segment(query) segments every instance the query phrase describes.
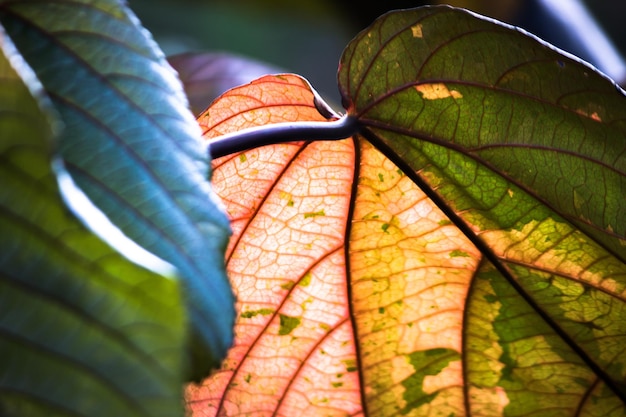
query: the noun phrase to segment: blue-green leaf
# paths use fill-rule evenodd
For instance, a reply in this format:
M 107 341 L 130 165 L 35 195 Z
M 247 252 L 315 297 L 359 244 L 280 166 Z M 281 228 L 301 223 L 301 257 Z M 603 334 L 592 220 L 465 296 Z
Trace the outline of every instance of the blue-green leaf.
M 0 1 L 0 20 L 45 87 L 66 126 L 58 142 L 69 172 L 77 183 L 94 202 L 125 234 L 150 251 L 177 267 L 182 275 L 195 332 L 194 379 L 200 378 L 220 363 L 232 341 L 232 330 L 234 318 L 233 295 L 224 271 L 223 254 L 230 231 L 227 218 L 215 198 L 209 182 L 210 174 L 208 157 L 200 142 L 200 131 L 189 109 L 180 82 L 159 49 L 131 12 L 116 1 L 60 1 L 18 2 Z
M 37 80 L 13 47 L 0 26 L 0 185 L 0 334 L 0 416 L 183 416 L 180 387 L 188 373 L 188 362 L 183 354 L 187 343 L 188 328 L 177 279 L 173 275 L 173 269 L 162 261 L 153 263 L 154 271 L 133 263 L 99 238 L 65 205 L 57 176 L 66 184 L 71 181 L 53 151 L 51 140 L 57 126 L 41 107 Z M 93 212 L 84 210 L 78 215 L 82 219 L 93 219 Z M 123 243 L 124 238 L 112 239 L 117 244 Z

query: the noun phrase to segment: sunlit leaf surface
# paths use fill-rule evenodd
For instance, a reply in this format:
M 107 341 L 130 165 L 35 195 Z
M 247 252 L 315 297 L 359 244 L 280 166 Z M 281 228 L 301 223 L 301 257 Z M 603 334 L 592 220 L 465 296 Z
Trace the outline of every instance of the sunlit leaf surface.
M 625 212 L 626 100 L 622 92 L 587 66 L 560 54 L 524 34 L 455 9 L 434 7 L 388 14 L 357 36 L 345 51 L 338 74 L 345 107 L 363 126 L 359 136 L 336 142 L 304 142 L 258 148 L 214 161 L 216 191 L 225 200 L 235 233 L 226 254 L 229 275 L 238 296 L 235 346 L 220 371 L 204 382 L 187 388 L 188 406 L 196 416 L 214 415 L 519 416 L 623 416 L 626 412 L 626 315 Z M 226 93 L 199 119 L 209 138 L 250 126 L 290 120 L 324 120 L 315 110 L 308 85 L 294 75 L 269 76 Z
M 353 140 L 337 142 L 321 142 L 264 147 L 214 161 L 214 182 L 216 191 L 227 205 L 234 231 L 227 254 L 229 275 L 238 293 L 236 341 L 222 371 L 199 387 L 190 387 L 191 406 L 200 415 L 208 410 L 233 414 L 260 411 L 270 413 L 278 407 L 284 407 L 285 413 L 302 413 L 312 406 L 314 410 L 342 410 L 357 412 L 361 409 L 353 328 L 347 302 L 345 236 L 347 231 L 356 157 Z M 323 120 L 313 105 L 312 94 L 306 83 L 294 76 L 266 77 L 249 86 L 234 90 L 222 99 L 199 119 L 201 125 L 211 126 L 208 137 L 254 124 L 294 120 Z
M 208 178 L 210 173 L 208 160 L 200 139 L 200 132 L 189 109 L 179 81 L 160 50 L 140 25 L 133 14 L 120 2 L 111 0 L 77 1 L 17 2 L 0 0 L 0 20 L 24 57 L 36 73 L 62 118 L 64 127 L 58 140 L 61 153 L 73 178 L 98 207 L 127 235 L 141 245 L 178 268 L 188 295 L 185 299 L 194 325 L 194 340 L 199 342 L 193 350 L 195 378 L 201 378 L 220 363 L 232 341 L 233 296 L 224 272 L 223 256 L 229 233 L 227 218 L 215 200 Z
M 130 261 L 86 227 L 79 219 L 93 218 L 93 212 L 72 212 L 65 203 L 58 180 L 67 185 L 68 177 L 54 150 L 53 135 L 57 130 L 48 113 L 42 110 L 42 100 L 33 75 L 0 29 L 0 413 L 3 417 L 32 416 L 182 416 L 180 387 L 186 377 L 189 365 L 185 358 L 188 328 L 180 293 L 180 281 L 172 274 L 172 268 L 148 270 Z M 76 199 L 76 191 L 69 198 Z

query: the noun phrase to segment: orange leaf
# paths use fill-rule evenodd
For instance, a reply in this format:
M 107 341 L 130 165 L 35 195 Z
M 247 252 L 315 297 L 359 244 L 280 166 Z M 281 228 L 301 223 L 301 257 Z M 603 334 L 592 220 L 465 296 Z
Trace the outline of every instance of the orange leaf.
M 441 411 L 457 412 L 463 408 L 462 375 L 459 356 L 465 298 L 472 275 L 480 262 L 480 253 L 407 176 L 362 137 L 336 141 L 303 142 L 266 146 L 214 160 L 213 182 L 230 215 L 234 232 L 226 256 L 228 274 L 238 298 L 235 342 L 222 369 L 199 385 L 187 386 L 188 406 L 193 415 L 329 415 L 391 414 L 414 407 L 411 403 L 438 392 L 436 404 Z M 207 139 L 248 127 L 276 122 L 325 120 L 316 110 L 308 83 L 296 75 L 267 76 L 226 93 L 199 119 Z M 432 354 L 438 370 L 415 369 L 414 354 Z M 411 385 L 422 385 L 424 392 L 413 390 L 410 397 L 405 395 Z

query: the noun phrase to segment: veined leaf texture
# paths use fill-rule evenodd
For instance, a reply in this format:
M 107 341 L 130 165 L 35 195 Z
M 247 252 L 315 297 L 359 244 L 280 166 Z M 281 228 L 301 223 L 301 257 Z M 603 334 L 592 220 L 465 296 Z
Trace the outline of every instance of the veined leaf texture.
M 192 415 L 357 416 L 529 416 L 623 416 L 626 412 L 625 209 L 626 102 L 622 90 L 588 66 L 519 31 L 450 7 L 428 7 L 385 14 L 348 44 L 340 63 L 339 84 L 346 111 L 360 121 L 360 133 L 346 140 L 299 142 L 262 147 L 214 160 L 214 186 L 227 207 L 234 231 L 226 256 L 227 269 L 238 299 L 235 344 L 221 370 L 200 384 L 187 387 L 187 404 Z M 321 120 L 307 82 L 292 74 L 268 76 L 226 93 L 198 118 L 207 139 L 245 128 L 282 121 Z
M 132 258 L 127 244 L 118 236 L 103 238 L 85 225 L 102 221 L 95 208 L 88 210 L 77 204 L 68 209 L 67 200 L 78 201 L 77 190 L 67 191 L 70 179 L 55 149 L 53 138 L 59 128 L 49 103 L 35 83 L 32 73 L 9 39 L 0 32 L 0 379 L 0 416 L 19 416 L 182 416 L 180 385 L 189 380 L 189 363 L 185 356 L 188 332 L 179 279 L 173 268 L 162 261 L 148 262 L 144 252 Z
M 190 111 L 180 82 L 159 48 L 125 4 L 111 0 L 86 1 L 15 2 L 0 0 L 0 23 L 34 72 L 54 107 L 63 127 L 55 138 L 66 167 L 75 182 L 123 233 L 140 245 L 177 268 L 187 295 L 184 299 L 192 323 L 193 347 L 188 353 L 193 363 L 194 379 L 199 379 L 220 363 L 232 341 L 233 295 L 224 271 L 223 254 L 230 232 L 226 216 L 216 203 L 209 181 L 210 170 L 200 139 L 200 132 Z

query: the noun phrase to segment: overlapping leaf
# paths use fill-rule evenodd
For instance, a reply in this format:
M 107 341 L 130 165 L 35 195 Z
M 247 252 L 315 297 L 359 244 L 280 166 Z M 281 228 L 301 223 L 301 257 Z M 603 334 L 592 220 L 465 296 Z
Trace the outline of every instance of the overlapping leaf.
M 67 207 L 63 199 L 57 176 L 67 185 L 68 176 L 52 149 L 53 121 L 42 108 L 36 79 L 4 34 L 0 31 L 0 185 L 0 389 L 0 416 L 182 416 L 180 387 L 187 375 L 189 365 L 184 354 L 187 343 L 187 322 L 180 294 L 179 284 L 170 267 L 150 270 L 131 262 L 89 230 Z M 101 221 L 84 207 L 77 215 L 90 222 Z M 75 192 L 69 198 L 79 200 Z
M 180 83 L 158 48 L 126 7 L 113 0 L 81 1 L 24 2 L 0 1 L 0 20 L 43 84 L 63 120 L 65 127 L 59 140 L 62 155 L 72 176 L 78 184 L 124 233 L 141 245 L 177 267 L 183 278 L 190 312 L 195 326 L 195 339 L 201 342 L 194 350 L 196 378 L 206 375 L 209 369 L 217 366 L 232 342 L 233 296 L 224 272 L 223 255 L 229 233 L 227 218 L 216 201 L 209 184 L 209 162 L 200 142 L 200 133 L 187 104 Z
M 405 13 L 391 13 L 355 39 L 346 50 L 341 62 L 340 87 L 346 105 L 375 136 L 379 136 L 415 170 L 427 163 L 451 170 L 442 159 L 454 152 L 464 154 L 519 186 L 587 234 L 622 261 L 626 262 L 626 211 L 622 197 L 626 191 L 625 152 L 626 111 L 623 91 L 588 66 L 560 54 L 555 50 L 520 32 L 451 8 L 433 7 Z M 513 224 L 517 219 L 513 216 L 501 221 Z M 390 132 L 378 135 L 379 130 Z
M 387 15 L 355 39 L 343 54 L 340 87 L 350 110 L 366 128 L 362 132 L 432 194 L 472 239 L 493 267 L 478 270 L 467 299 L 468 313 L 476 301 L 473 291 L 484 291 L 477 283 L 489 281 L 499 305 L 492 307 L 495 322 L 483 330 L 492 330 L 502 352 L 493 365 L 503 367 L 489 382 L 472 364 L 486 362 L 470 318 L 464 324 L 464 386 L 481 389 L 494 384 L 515 394 L 507 411 L 528 414 L 527 404 L 550 405 L 559 396 L 537 390 L 541 380 L 548 390 L 567 392 L 576 399 L 567 404 L 583 408 L 593 403 L 594 390 L 608 389 L 623 403 L 626 398 L 626 358 L 624 350 L 626 335 L 624 288 L 626 276 L 626 205 L 623 197 L 626 190 L 626 97 L 616 86 L 590 68 L 517 31 L 451 8 L 429 8 Z M 511 330 L 523 327 L 528 315 L 536 315 L 534 327 L 518 334 Z M 534 347 L 525 367 L 517 351 Z M 533 373 L 550 374 L 555 379 L 526 375 L 528 364 Z M 466 392 L 465 407 L 469 413 L 476 407 Z M 552 355 L 540 354 L 540 344 L 551 347 Z M 410 57 L 396 68 L 398 54 Z M 504 285 L 511 295 L 498 293 Z
M 238 295 L 236 343 L 221 371 L 200 385 L 188 387 L 188 405 L 195 415 L 543 415 L 622 415 L 626 412 L 625 307 L 626 266 L 624 262 L 625 192 L 624 93 L 589 67 L 558 53 L 523 33 L 456 9 L 436 7 L 389 13 L 358 35 L 345 51 L 339 73 L 340 87 L 348 113 L 359 119 L 362 134 L 338 142 L 304 142 L 258 148 L 215 161 L 215 186 L 227 205 L 235 233 L 227 253 L 228 271 Z M 307 83 L 291 76 L 268 77 L 225 94 L 199 119 L 209 138 L 250 126 L 290 120 L 319 120 Z

